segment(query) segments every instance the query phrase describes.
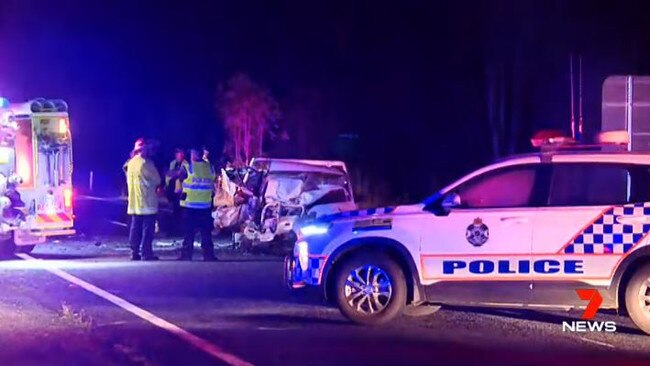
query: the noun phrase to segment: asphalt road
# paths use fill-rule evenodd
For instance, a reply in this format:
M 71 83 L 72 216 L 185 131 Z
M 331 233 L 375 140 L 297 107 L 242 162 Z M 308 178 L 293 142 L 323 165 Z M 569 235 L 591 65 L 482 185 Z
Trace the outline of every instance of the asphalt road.
M 612 314 L 599 314 L 597 320 L 615 320 L 619 331 L 614 334 L 595 333 L 581 334 L 562 332 L 561 321 L 579 319 L 580 312 L 550 313 L 526 311 L 444 308 L 435 314 L 423 317 L 405 317 L 390 325 L 378 328 L 358 326 L 346 322 L 337 311 L 324 305 L 316 293 L 291 293 L 282 286 L 282 264 L 279 258 L 243 255 L 224 251 L 219 253 L 222 261 L 214 263 L 173 261 L 176 253 L 173 243 L 161 241 L 157 249 L 163 259 L 159 262 L 130 262 L 123 239 L 93 238 L 60 242 L 38 247 L 33 255 L 38 261 L 13 259 L 0 261 L 0 365 L 217 365 L 242 362 L 258 365 L 439 365 L 648 365 L 650 361 L 650 338 L 640 334 L 628 319 Z M 147 311 L 156 319 L 161 319 L 207 342 L 199 346 L 112 303 L 80 286 L 50 272 L 62 271 Z

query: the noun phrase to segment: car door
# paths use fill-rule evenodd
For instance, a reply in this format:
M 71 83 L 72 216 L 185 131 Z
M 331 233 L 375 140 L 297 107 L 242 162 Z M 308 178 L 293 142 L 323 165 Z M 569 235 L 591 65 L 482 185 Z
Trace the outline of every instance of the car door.
M 424 279 L 429 285 L 427 293 L 432 301 L 470 303 L 526 304 L 530 298 L 531 275 L 525 268 L 530 259 L 531 253 L 533 230 L 537 200 L 542 196 L 539 192 L 539 164 L 525 164 L 494 169 L 472 178 L 447 191 L 441 202 L 456 194 L 457 206 L 441 213 L 429 215 L 422 229 L 421 262 Z
M 533 237 L 533 260 L 546 262 L 555 269 L 534 274 L 532 303 L 542 305 L 585 306 L 585 302 L 577 296 L 576 289 L 585 288 L 607 288 L 617 264 L 650 230 L 647 213 L 648 189 L 650 181 L 647 166 L 610 163 L 576 163 L 566 162 L 552 164 L 552 175 L 546 207 L 540 208 Z M 615 299 L 605 297 L 605 305 L 612 303 Z

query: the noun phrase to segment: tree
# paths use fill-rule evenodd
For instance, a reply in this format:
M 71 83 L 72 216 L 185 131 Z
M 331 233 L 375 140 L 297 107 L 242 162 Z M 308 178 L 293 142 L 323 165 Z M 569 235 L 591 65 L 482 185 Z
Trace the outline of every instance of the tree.
M 279 119 L 281 115 L 279 106 L 268 89 L 257 84 L 246 74 L 239 73 L 232 76 L 225 84 L 219 87 L 217 106 L 229 138 L 225 145 L 225 151 L 234 159 L 233 163 L 237 166 L 246 165 L 253 157 L 262 155 L 265 141 L 269 134 L 271 128 Z

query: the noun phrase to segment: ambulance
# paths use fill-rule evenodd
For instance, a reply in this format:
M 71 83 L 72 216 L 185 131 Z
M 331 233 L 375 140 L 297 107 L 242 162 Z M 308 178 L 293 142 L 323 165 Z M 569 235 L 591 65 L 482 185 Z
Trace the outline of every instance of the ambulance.
M 560 139 L 551 140 L 540 152 L 506 158 L 468 174 L 419 204 L 346 212 L 299 224 L 293 255 L 285 259 L 285 278 L 287 285 L 294 289 L 310 286 L 320 286 L 326 298 L 335 303 L 343 314 L 352 321 L 365 324 L 380 324 L 394 319 L 410 307 L 429 304 L 440 304 L 539 309 L 615 309 L 629 316 L 643 332 L 650 333 L 650 153 L 619 151 L 616 141 L 595 145 L 583 146 Z M 595 294 L 590 298 L 584 298 L 585 293 Z
M 5 100 L 0 106 L 0 178 L 0 182 L 7 182 L 1 193 L 7 195 L 6 191 L 16 191 L 20 201 L 12 200 L 11 208 L 3 206 L 3 219 L 0 225 L 0 250 L 5 253 L 14 251 L 21 252 L 30 252 L 36 244 L 44 243 L 48 237 L 71 235 L 75 233 L 74 227 L 72 177 L 73 166 L 70 124 L 67 104 L 62 100 L 51 100 L 40 98 L 25 103 L 11 104 Z

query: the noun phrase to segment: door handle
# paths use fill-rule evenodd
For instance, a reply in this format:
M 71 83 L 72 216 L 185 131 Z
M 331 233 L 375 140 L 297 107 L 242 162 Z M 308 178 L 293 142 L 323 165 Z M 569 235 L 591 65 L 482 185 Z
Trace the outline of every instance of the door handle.
M 616 216 L 616 221 L 621 224 L 627 225 L 640 224 L 646 223 L 649 222 L 648 217 L 641 215 L 639 216 Z
M 529 221 L 528 217 L 503 217 L 499 220 L 503 223 L 506 224 L 521 224 L 528 223 Z

